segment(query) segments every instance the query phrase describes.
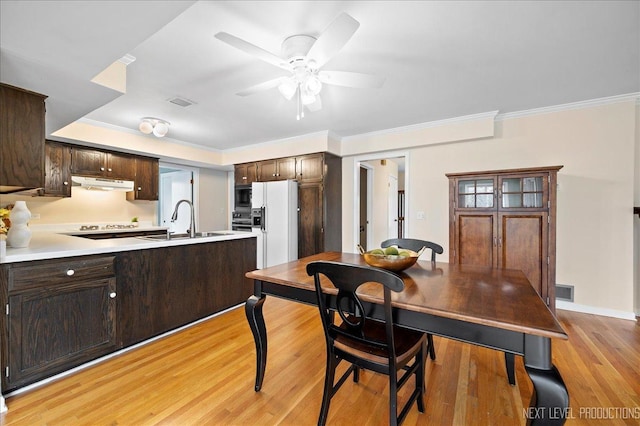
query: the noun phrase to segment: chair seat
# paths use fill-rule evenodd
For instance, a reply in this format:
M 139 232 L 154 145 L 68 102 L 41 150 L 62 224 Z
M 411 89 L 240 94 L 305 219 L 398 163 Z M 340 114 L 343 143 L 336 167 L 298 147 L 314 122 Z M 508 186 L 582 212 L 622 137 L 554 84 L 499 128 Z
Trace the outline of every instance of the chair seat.
M 415 354 L 419 351 L 422 344 L 426 342 L 426 334 L 405 328 L 394 326 L 394 340 L 396 356 L 396 363 L 400 366 L 406 365 Z M 388 353 L 382 348 L 353 339 L 343 335 L 338 335 L 334 341 L 335 348 L 360 358 L 382 365 L 389 365 Z M 366 322 L 363 331 L 365 335 L 368 339 L 384 343 L 386 338 L 385 324 L 381 322 L 371 320 Z M 346 325 L 342 323 L 339 328 L 346 329 Z

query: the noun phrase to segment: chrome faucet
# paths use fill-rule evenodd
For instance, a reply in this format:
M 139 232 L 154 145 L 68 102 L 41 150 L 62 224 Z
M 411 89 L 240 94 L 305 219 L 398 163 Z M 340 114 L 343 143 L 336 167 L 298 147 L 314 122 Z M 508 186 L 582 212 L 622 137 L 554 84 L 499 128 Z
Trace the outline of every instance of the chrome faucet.
M 190 207 L 191 216 L 190 220 L 189 233 L 190 238 L 195 238 L 196 234 L 195 225 L 195 220 L 194 207 L 192 202 L 186 199 L 182 199 L 176 203 L 171 219 L 171 223 L 176 221 L 178 217 L 178 209 L 181 203 L 187 203 Z

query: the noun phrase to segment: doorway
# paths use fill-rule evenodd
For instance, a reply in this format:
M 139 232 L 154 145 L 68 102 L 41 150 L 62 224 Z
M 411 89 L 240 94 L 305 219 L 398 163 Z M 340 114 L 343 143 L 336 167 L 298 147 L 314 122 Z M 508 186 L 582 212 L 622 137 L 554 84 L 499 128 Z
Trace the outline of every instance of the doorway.
M 398 212 L 408 210 L 409 202 L 409 152 L 386 152 L 359 156 L 354 159 L 354 198 L 353 237 L 354 245 L 359 243 L 368 250 L 378 247 L 383 240 L 398 237 Z M 364 206 L 364 199 L 367 205 L 366 242 L 366 246 L 362 244 L 362 222 Z M 409 223 L 404 221 L 403 235 L 409 235 Z M 367 184 L 362 184 L 365 177 L 363 168 L 367 170 L 366 176 Z M 400 191 L 403 191 L 403 197 L 399 196 Z M 403 206 L 399 205 L 401 199 Z
M 187 200 L 193 203 L 196 216 L 196 225 L 198 213 L 195 186 L 197 179 L 197 169 L 179 165 L 167 164 L 160 164 L 160 185 L 158 209 L 159 224 L 169 228 L 170 233 L 183 233 L 188 232 L 190 223 L 191 215 L 190 209 L 187 203 L 181 204 L 178 211 L 178 218 L 172 223 L 171 218 L 177 203 L 181 200 Z

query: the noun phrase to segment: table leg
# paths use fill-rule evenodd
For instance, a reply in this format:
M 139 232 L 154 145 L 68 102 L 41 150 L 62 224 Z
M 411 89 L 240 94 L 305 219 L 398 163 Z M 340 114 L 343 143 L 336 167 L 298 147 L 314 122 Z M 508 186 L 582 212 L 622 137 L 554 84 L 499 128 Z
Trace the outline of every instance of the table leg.
M 245 313 L 250 327 L 253 334 L 256 347 L 256 368 L 255 391 L 260 391 L 263 381 L 266 367 L 267 349 L 267 337 L 266 328 L 262 311 L 263 304 L 265 300 L 264 295 L 260 298 L 254 296 L 250 296 L 245 305 Z
M 531 399 L 530 406 L 525 413 L 528 425 L 560 425 L 564 424 L 569 413 L 569 395 L 563 380 L 556 367 L 552 364 L 551 355 L 551 339 L 539 336 L 525 335 L 525 368 L 533 384 L 534 390 Z

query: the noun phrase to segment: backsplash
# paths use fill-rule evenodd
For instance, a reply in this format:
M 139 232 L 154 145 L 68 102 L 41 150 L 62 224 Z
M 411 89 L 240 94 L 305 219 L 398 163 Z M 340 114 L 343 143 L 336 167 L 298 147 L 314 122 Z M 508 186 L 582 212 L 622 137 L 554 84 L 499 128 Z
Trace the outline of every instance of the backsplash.
M 32 214 L 31 224 L 35 225 L 67 223 L 110 222 L 127 222 L 136 217 L 141 221 L 149 222 L 157 226 L 157 201 L 127 201 L 124 192 L 98 191 L 87 190 L 82 188 L 72 187 L 72 197 L 66 198 L 36 197 L 21 195 L 0 194 L 0 208 L 19 200 L 24 200 Z

